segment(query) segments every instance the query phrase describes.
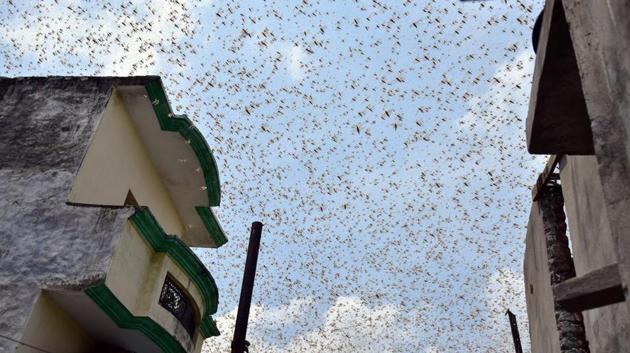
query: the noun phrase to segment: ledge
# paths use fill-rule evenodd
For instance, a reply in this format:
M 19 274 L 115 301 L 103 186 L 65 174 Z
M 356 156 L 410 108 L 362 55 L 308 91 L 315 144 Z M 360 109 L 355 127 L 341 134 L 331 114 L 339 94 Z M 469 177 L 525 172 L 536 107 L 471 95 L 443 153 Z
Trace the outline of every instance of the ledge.
M 216 247 L 219 247 L 223 245 L 228 241 L 219 223 L 210 207 L 196 207 L 196 210 L 209 233 Z
M 556 301 L 566 309 L 573 312 L 583 311 L 624 301 L 625 296 L 617 263 L 602 268 L 568 280 L 560 283 L 553 286 L 553 292 Z

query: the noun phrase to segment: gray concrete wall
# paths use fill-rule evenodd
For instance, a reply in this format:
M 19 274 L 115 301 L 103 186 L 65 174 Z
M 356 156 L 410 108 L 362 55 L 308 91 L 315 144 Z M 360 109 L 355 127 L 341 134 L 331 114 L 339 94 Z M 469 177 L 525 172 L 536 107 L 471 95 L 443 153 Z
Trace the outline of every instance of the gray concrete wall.
M 537 203 L 533 203 L 528 224 L 526 240 L 526 247 L 524 263 L 524 273 L 526 300 L 529 320 L 529 327 L 532 353 L 560 353 L 559 337 L 556 325 L 550 277 L 549 273 L 546 243 L 542 215 Z
M 103 279 L 109 265 L 115 242 L 132 210 L 125 208 L 82 207 L 65 204 L 76 173 L 114 85 L 121 80 L 113 78 L 50 78 L 0 79 L 0 196 L 0 291 L 0 334 L 19 340 L 41 288 L 78 288 Z M 0 338 L 0 352 L 14 352 L 16 344 Z M 141 83 L 143 78 L 133 79 Z
M 561 180 L 568 222 L 575 267 L 578 276 L 617 262 L 615 243 L 611 235 L 610 224 L 606 210 L 604 197 L 598 171 L 598 164 L 595 156 L 566 156 L 560 161 Z M 592 353 L 601 353 L 624 352 L 630 345 L 630 316 L 627 311 L 627 306 L 623 304 L 615 304 L 583 312 L 586 335 Z
M 572 251 L 577 277 L 581 275 L 617 262 L 615 243 L 612 236 L 601 183 L 599 176 L 597 160 L 595 156 L 564 156 L 560 162 L 560 173 Z M 536 202 L 532 208 L 527 234 L 524 270 L 527 305 L 530 327 L 532 353 L 560 352 L 553 308 L 553 298 L 550 284 L 542 216 Z M 610 353 L 625 352 L 630 345 L 630 316 L 624 302 L 583 312 L 586 335 L 591 353 Z M 533 294 L 530 289 L 533 285 Z
M 571 35 L 581 78 L 582 86 L 592 129 L 595 152 L 598 164 L 597 169 L 601 183 L 604 202 L 600 207 L 606 210 L 614 249 L 603 248 L 598 251 L 608 257 L 616 255 L 623 284 L 627 286 L 630 282 L 630 84 L 630 9 L 628 1 L 610 1 L 598 0 L 588 1 L 562 0 Z M 630 346 L 630 328 L 626 320 L 620 321 L 611 317 L 611 321 L 617 321 L 616 326 L 593 323 L 590 329 L 601 343 L 592 343 L 597 351 L 610 352 L 627 352 Z M 630 300 L 599 310 L 609 310 L 609 315 L 622 315 L 628 318 L 630 310 Z M 599 239 L 599 235 L 588 236 L 595 242 Z M 612 329 L 618 337 L 609 339 Z M 587 311 L 588 316 L 594 315 Z
M 560 161 L 559 167 L 567 217 L 576 272 L 578 276 L 588 272 L 617 262 L 614 246 L 611 236 L 609 223 L 604 204 L 602 188 L 597 170 L 597 162 L 595 156 L 564 156 Z

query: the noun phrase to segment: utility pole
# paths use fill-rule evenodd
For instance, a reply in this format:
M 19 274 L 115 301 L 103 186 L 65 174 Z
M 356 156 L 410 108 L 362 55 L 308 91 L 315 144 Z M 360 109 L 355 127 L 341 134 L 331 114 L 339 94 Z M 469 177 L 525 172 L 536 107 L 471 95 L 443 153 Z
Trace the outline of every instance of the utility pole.
M 508 315 L 509 319 L 514 343 L 515 351 L 517 353 L 523 353 L 518 329 L 517 324 L 516 316 L 508 309 L 506 313 Z
M 248 249 L 238 309 L 233 339 L 231 346 L 231 353 L 241 353 L 248 352 L 249 343 L 246 339 L 246 334 L 254 283 L 263 224 L 257 221 L 252 223 Z

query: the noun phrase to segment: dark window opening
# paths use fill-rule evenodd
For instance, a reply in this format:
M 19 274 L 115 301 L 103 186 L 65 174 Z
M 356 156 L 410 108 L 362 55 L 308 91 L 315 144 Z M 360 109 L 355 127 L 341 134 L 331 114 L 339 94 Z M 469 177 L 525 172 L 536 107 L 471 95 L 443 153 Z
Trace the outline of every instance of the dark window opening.
M 184 290 L 174 281 L 168 276 L 167 276 L 164 283 L 159 300 L 159 304 L 177 318 L 192 338 L 195 328 L 195 307 L 193 302 Z

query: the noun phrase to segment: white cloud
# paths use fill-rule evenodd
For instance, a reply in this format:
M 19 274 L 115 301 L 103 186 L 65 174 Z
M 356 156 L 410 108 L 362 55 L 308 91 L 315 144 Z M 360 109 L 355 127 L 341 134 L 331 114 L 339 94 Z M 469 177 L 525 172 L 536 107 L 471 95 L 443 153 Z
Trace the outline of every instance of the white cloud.
M 476 131 L 481 130 L 484 128 L 496 126 L 498 119 L 514 119 L 514 116 L 506 116 L 506 112 L 513 110 L 513 114 L 518 115 L 519 118 L 524 119 L 527 113 L 527 105 L 523 105 L 523 100 L 520 96 L 529 94 L 531 74 L 533 72 L 534 62 L 532 54 L 530 50 L 524 50 L 512 61 L 499 66 L 490 80 L 490 85 L 488 89 L 481 94 L 472 96 L 469 100 L 469 112 L 458 121 L 463 129 L 461 130 Z
M 294 81 L 298 81 L 305 77 L 305 67 L 306 55 L 301 45 L 293 45 L 291 46 L 286 46 L 282 48 L 283 59 L 287 67 L 288 72 Z
M 358 297 L 339 297 L 333 305 L 328 308 L 323 317 L 318 319 L 314 305 L 316 301 L 311 298 L 294 300 L 286 306 L 275 308 L 252 306 L 248 335 L 252 351 L 273 353 L 300 352 L 407 352 L 411 347 L 415 349 L 423 345 L 419 339 L 422 331 L 430 331 L 428 324 L 425 329 L 422 319 L 428 307 L 409 310 L 390 304 L 371 308 Z M 234 310 L 216 321 L 223 335 L 207 340 L 201 352 L 205 353 L 224 352 L 229 351 L 236 311 Z M 284 332 L 288 332 L 296 328 L 299 333 L 289 338 L 279 336 Z M 299 332 L 303 327 L 310 327 L 310 330 Z
M 425 353 L 441 353 L 438 349 L 437 347 L 433 346 L 429 346 L 428 348 L 427 346 Z

